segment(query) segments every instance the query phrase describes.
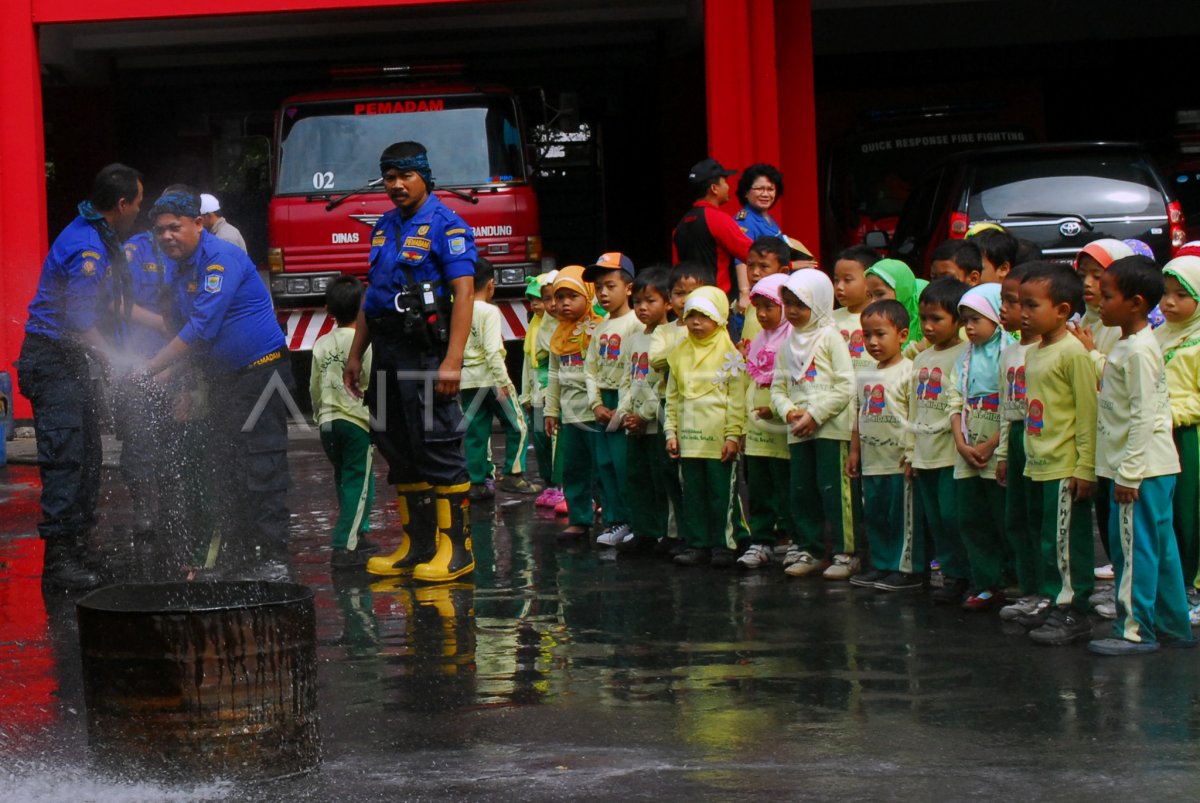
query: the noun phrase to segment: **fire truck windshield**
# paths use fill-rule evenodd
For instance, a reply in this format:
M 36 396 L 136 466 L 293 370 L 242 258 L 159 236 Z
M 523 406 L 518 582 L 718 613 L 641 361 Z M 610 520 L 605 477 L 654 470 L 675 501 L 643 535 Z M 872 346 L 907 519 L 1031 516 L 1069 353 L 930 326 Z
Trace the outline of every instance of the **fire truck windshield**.
M 507 96 L 470 95 L 439 97 L 388 97 L 337 100 L 285 105 L 281 114 L 279 151 L 280 161 L 276 191 L 277 195 L 310 194 L 354 190 L 379 177 L 378 157 L 392 143 L 409 140 L 421 142 L 427 149 L 437 186 L 458 187 L 525 182 L 523 147 L 514 100 Z

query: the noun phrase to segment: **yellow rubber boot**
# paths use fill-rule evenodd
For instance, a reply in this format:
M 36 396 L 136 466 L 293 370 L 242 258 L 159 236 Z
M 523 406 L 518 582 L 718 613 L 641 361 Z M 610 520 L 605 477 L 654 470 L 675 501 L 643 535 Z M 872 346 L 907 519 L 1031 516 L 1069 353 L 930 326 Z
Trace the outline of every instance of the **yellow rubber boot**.
M 475 569 L 470 535 L 468 491 L 470 487 L 469 482 L 458 485 L 435 487 L 438 532 L 436 551 L 430 559 L 415 566 L 413 570 L 413 579 L 430 583 L 444 583 L 470 573 Z
M 396 485 L 397 500 L 403 531 L 400 543 L 394 552 L 385 556 L 376 556 L 369 559 L 366 568 L 368 573 L 379 576 L 399 576 L 411 573 L 415 565 L 428 559 L 434 554 L 436 547 L 436 517 L 432 485 L 426 483 Z

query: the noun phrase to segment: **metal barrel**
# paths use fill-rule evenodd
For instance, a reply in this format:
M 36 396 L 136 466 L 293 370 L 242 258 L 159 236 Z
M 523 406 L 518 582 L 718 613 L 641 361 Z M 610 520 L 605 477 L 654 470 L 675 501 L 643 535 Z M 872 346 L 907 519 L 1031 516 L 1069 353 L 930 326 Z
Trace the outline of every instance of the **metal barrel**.
M 312 590 L 302 585 L 248 581 L 203 583 L 120 584 L 99 589 L 77 602 L 88 732 L 94 758 L 106 769 L 171 778 L 218 778 L 262 780 L 289 776 L 312 769 L 319 762 L 320 750 L 316 696 L 315 614 Z

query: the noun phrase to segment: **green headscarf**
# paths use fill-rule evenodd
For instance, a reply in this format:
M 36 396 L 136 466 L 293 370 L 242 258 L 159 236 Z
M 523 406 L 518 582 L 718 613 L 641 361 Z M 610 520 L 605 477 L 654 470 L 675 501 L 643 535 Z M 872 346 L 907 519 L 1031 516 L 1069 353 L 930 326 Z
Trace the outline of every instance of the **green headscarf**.
M 888 285 L 895 292 L 897 300 L 906 308 L 910 316 L 909 335 L 903 346 L 922 338 L 919 315 L 919 298 L 921 291 L 930 283 L 917 279 L 907 264 L 897 259 L 882 259 L 864 272 L 866 276 L 874 275 Z

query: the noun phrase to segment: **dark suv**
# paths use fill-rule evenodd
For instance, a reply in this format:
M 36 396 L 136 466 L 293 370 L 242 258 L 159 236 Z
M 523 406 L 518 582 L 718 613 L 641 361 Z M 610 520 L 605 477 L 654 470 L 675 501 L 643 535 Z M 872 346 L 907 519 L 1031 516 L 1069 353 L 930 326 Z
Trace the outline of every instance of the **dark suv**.
M 1046 259 L 1069 262 L 1086 243 L 1102 238 L 1139 239 L 1150 245 L 1159 261 L 1167 261 L 1185 240 L 1183 212 L 1149 156 L 1140 146 L 1131 144 L 1078 143 L 997 148 L 957 154 L 945 160 L 917 185 L 905 205 L 888 248 L 892 255 L 906 261 L 920 275 L 927 275 L 930 252 L 946 238 L 962 238 L 972 225 L 983 222 L 999 223 L 1017 237 L 1037 243 Z M 873 232 L 867 243 L 880 244 L 879 232 Z

